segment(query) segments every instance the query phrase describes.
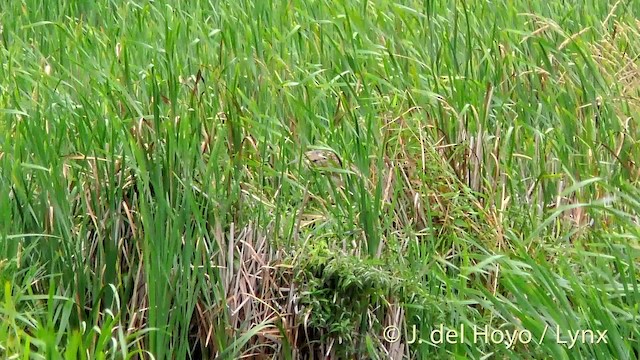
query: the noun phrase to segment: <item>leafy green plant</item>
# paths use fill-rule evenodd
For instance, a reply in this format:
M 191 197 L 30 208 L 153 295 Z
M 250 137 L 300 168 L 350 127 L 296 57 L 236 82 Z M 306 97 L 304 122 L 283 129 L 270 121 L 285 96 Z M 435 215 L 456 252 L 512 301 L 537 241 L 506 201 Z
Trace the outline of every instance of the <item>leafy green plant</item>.
M 440 2 L 411 0 L 221 1 L 54 1 L 15 0 L 0 7 L 0 217 L 1 357 L 112 358 L 152 357 L 156 359 L 267 357 L 279 358 L 336 357 L 336 349 L 360 358 L 636 358 L 638 353 L 639 168 L 638 87 L 638 1 L 571 0 L 538 2 L 514 0 Z M 585 327 L 609 331 L 610 344 L 581 344 L 573 350 L 549 341 L 510 348 L 468 341 L 451 344 L 388 342 L 381 335 L 386 326 L 415 327 L 424 335 L 440 324 L 452 329 L 462 325 L 527 330 L 538 336 L 547 324 L 574 330 Z M 321 166 L 306 166 L 305 153 L 328 150 L 340 160 Z

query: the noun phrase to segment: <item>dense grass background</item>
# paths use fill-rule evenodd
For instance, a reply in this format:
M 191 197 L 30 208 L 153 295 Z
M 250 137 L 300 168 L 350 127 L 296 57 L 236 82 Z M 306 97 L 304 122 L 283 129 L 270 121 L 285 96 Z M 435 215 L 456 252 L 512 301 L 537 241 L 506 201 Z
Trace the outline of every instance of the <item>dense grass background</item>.
M 640 84 L 639 1 L 362 1 L 15 1 L 5 1 L 0 8 L 0 271 L 0 355 L 17 358 L 313 358 L 474 358 L 637 359 L 640 334 L 638 274 L 640 238 L 638 91 Z M 407 343 L 414 324 L 424 338 L 439 324 L 530 331 L 537 342 L 508 346 L 474 341 L 472 332 L 455 344 Z M 556 341 L 579 329 L 608 330 L 607 344 L 577 343 L 573 349 Z M 386 327 L 395 325 L 408 335 L 392 344 L 382 336 Z

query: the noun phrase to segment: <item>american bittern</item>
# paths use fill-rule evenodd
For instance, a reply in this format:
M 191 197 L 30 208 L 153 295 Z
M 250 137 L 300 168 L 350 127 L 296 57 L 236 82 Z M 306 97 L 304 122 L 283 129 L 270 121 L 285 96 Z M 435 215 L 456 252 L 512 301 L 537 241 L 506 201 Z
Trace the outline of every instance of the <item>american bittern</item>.
M 334 184 L 340 187 L 343 187 L 344 183 L 339 173 L 335 171 L 331 171 L 331 169 L 342 169 L 343 165 L 342 161 L 338 155 L 332 150 L 318 149 L 305 152 L 305 156 L 308 160 L 308 164 L 311 168 L 315 168 L 320 170 L 323 169 L 328 170 L 322 173 L 330 175 Z

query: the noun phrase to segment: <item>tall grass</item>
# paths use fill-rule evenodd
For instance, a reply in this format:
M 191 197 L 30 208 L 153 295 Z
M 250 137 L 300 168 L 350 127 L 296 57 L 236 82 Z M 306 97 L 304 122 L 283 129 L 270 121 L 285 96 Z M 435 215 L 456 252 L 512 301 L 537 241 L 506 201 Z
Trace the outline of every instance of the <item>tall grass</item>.
M 640 82 L 637 1 L 361 1 L 71 1 L 41 2 L 26 0 L 6 2 L 0 9 L 0 287 L 0 354 L 17 358 L 348 358 L 638 358 L 638 285 L 640 205 L 637 89 Z M 538 342 L 513 346 L 474 341 L 472 331 L 453 344 L 407 343 L 414 324 L 423 338 L 441 324 L 453 330 L 461 326 L 529 331 Z M 607 343 L 580 342 L 571 348 L 563 343 L 571 331 L 608 331 Z M 388 326 L 397 326 L 406 336 L 392 343 L 382 335 Z

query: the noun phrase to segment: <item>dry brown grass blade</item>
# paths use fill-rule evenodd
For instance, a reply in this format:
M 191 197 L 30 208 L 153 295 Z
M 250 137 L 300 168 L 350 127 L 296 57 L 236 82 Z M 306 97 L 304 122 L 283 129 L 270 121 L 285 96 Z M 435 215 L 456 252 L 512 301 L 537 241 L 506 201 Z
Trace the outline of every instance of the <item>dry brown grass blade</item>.
M 386 328 L 392 326 L 398 329 L 402 329 L 405 323 L 404 310 L 399 304 L 390 303 L 388 306 L 385 317 L 384 327 Z M 405 352 L 408 348 L 408 345 L 405 340 L 392 342 L 383 341 L 384 348 L 388 359 L 397 360 L 404 359 L 406 354 Z
M 220 268 L 222 278 L 226 280 L 226 305 L 228 309 L 229 323 L 235 335 L 240 335 L 250 330 L 253 325 L 269 322 L 273 324 L 280 322 L 285 330 L 285 335 L 274 325 L 269 326 L 260 332 L 245 345 L 246 352 L 242 356 L 246 358 L 275 358 L 282 347 L 282 341 L 287 341 L 292 344 L 298 336 L 295 318 L 295 290 L 290 279 L 292 275 L 291 268 L 280 265 L 279 257 L 284 254 L 272 251 L 266 233 L 251 223 L 237 231 L 233 226 L 226 245 L 230 250 L 226 256 L 227 266 Z M 197 333 L 201 343 L 210 346 L 215 316 L 221 316 L 203 310 L 200 304 L 197 316 L 194 320 L 198 329 Z M 237 263 L 237 269 L 233 268 L 233 263 Z

